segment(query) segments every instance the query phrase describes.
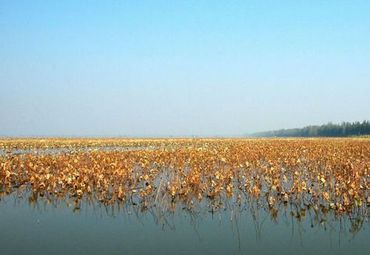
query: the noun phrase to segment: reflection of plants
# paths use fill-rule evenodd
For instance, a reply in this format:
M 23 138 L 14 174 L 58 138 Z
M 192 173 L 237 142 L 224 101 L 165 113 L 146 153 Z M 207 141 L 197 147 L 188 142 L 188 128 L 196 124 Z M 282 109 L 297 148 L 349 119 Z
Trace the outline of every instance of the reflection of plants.
M 50 139 L 45 140 L 25 139 L 21 140 L 0 140 L 0 150 L 8 152 L 0 155 L 0 197 L 16 191 L 30 193 L 29 202 L 34 204 L 41 197 L 52 203 L 59 200 L 69 201 L 78 212 L 82 201 L 93 203 L 97 202 L 107 207 L 118 207 L 124 205 L 140 206 L 140 211 L 151 211 L 156 215 L 165 215 L 181 207 L 193 213 L 204 207 L 212 214 L 236 204 L 239 208 L 250 208 L 254 216 L 261 207 L 269 212 L 273 220 L 277 220 L 280 212 L 289 208 L 291 214 L 298 222 L 303 220 L 309 215 L 311 220 L 322 225 L 326 225 L 327 215 L 333 214 L 336 218 L 346 214 L 351 218 L 352 232 L 358 231 L 369 214 L 370 196 L 370 139 L 260 139 L 256 140 L 240 139 L 125 139 Z
M 355 216 L 355 217 L 350 219 L 351 227 L 349 231 L 354 234 L 357 234 L 360 230 L 362 227 L 364 222 L 364 218 L 360 216 Z

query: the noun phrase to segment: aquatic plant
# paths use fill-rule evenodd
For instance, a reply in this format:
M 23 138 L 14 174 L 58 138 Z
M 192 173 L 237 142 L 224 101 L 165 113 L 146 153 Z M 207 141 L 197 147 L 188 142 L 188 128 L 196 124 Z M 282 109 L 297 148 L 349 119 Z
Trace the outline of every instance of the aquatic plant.
M 194 208 L 196 204 L 206 203 L 212 211 L 220 210 L 230 201 L 239 204 L 256 203 L 270 211 L 273 217 L 278 213 L 280 207 L 288 204 L 294 207 L 296 217 L 304 217 L 306 210 L 313 210 L 317 212 L 333 212 L 337 215 L 359 213 L 368 215 L 370 203 L 369 191 L 370 187 L 370 139 L 364 139 L 41 139 L 2 139 L 0 143 L 0 198 L 15 191 L 21 191 L 28 196 L 31 203 L 41 197 L 51 200 L 72 199 L 77 209 L 83 200 L 94 200 L 107 206 L 128 203 L 140 204 L 144 209 L 155 206 L 167 210 L 175 210 L 180 205 L 187 208 Z

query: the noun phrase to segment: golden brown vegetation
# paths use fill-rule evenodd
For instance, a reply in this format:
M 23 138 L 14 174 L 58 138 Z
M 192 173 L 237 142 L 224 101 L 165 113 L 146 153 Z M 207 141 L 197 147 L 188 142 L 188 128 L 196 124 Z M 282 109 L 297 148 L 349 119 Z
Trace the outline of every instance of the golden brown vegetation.
M 239 204 L 253 201 L 264 205 L 275 215 L 281 205 L 295 204 L 297 217 L 304 216 L 306 208 L 323 212 L 332 211 L 338 214 L 358 212 L 368 214 L 370 203 L 370 139 L 364 139 L 43 139 L 2 139 L 0 143 L 0 198 L 15 191 L 26 191 L 31 202 L 42 196 L 50 200 L 61 199 L 74 199 L 77 208 L 82 200 L 94 200 L 106 205 L 130 203 L 140 204 L 144 208 L 166 205 L 166 210 L 174 210 L 178 204 L 191 209 L 197 203 L 207 203 L 214 210 L 220 209 L 227 199 Z

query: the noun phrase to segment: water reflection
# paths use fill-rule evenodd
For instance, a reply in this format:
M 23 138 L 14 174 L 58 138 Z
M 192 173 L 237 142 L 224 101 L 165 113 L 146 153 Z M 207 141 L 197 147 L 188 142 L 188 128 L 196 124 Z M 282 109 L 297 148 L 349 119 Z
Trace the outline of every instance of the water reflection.
M 3 230 L 0 237 L 1 247 L 5 247 L 6 254 L 23 254 L 22 250 L 16 250 L 7 243 L 6 235 L 13 235 L 10 243 L 28 247 L 24 252 L 28 254 L 39 253 L 61 253 L 54 248 L 65 246 L 70 253 L 80 254 L 85 252 L 74 248 L 82 244 L 90 247 L 85 251 L 91 254 L 98 254 L 102 252 L 109 254 L 119 254 L 123 252 L 135 254 L 153 254 L 152 249 L 158 250 L 157 254 L 170 254 L 175 252 L 185 254 L 202 254 L 206 253 L 221 254 L 243 254 L 247 252 L 262 254 L 290 253 L 297 252 L 305 254 L 359 254 L 370 250 L 370 243 L 366 241 L 369 235 L 369 212 L 367 207 L 344 214 L 339 214 L 332 210 L 304 205 L 299 206 L 293 203 L 283 203 L 276 207 L 271 207 L 261 200 L 249 198 L 206 200 L 199 201 L 195 199 L 188 204 L 171 202 L 165 203 L 158 198 L 156 204 L 149 204 L 144 201 L 137 201 L 133 198 L 126 202 L 107 205 L 89 197 L 78 199 L 72 197 L 66 198 L 57 198 L 43 194 L 43 196 L 26 190 L 15 192 L 2 198 L 0 202 L 0 224 Z M 43 242 L 53 242 L 54 247 L 40 245 L 40 238 L 44 238 Z M 105 251 L 99 248 L 103 242 L 111 245 L 104 245 Z M 138 249 L 138 239 L 143 242 Z M 60 234 L 65 239 L 59 240 Z M 121 242 L 126 244 L 119 248 Z

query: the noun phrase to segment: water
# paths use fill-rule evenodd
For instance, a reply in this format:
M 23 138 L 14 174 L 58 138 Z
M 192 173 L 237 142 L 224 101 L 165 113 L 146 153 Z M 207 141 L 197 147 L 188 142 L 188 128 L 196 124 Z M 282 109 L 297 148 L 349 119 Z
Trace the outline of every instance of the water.
M 34 203 L 30 203 L 27 196 L 19 197 L 15 194 L 0 198 L 0 240 L 1 254 L 156 254 L 316 254 L 370 254 L 370 233 L 368 216 L 361 218 L 362 226 L 356 229 L 359 222 L 354 219 L 350 220 L 347 216 L 336 217 L 329 213 L 323 217 L 315 215 L 308 210 L 305 217 L 300 220 L 290 214 L 291 209 L 289 205 L 280 207 L 275 221 L 266 208 L 242 207 L 232 205 L 213 213 L 201 206 L 189 211 L 178 205 L 174 211 L 164 210 L 154 207 L 143 211 L 141 206 L 127 203 L 120 208 L 105 207 L 96 202 L 83 202 L 79 210 L 73 210 L 73 203 L 70 207 L 67 201 L 57 200 L 48 204 L 45 199 L 39 199 Z
M 88 152 L 97 151 L 97 150 L 106 152 L 115 151 L 128 151 L 149 150 L 153 150 L 161 148 L 162 147 L 150 146 L 131 146 L 133 147 L 125 146 L 127 147 L 119 146 L 103 146 L 105 147 L 97 146 L 89 146 L 91 147 L 87 147 L 79 148 L 74 150 L 70 148 L 48 148 L 26 149 L 17 149 L 5 150 L 0 148 L 0 156 L 11 155 L 16 155 L 33 154 L 40 155 L 61 154 L 81 152 Z

